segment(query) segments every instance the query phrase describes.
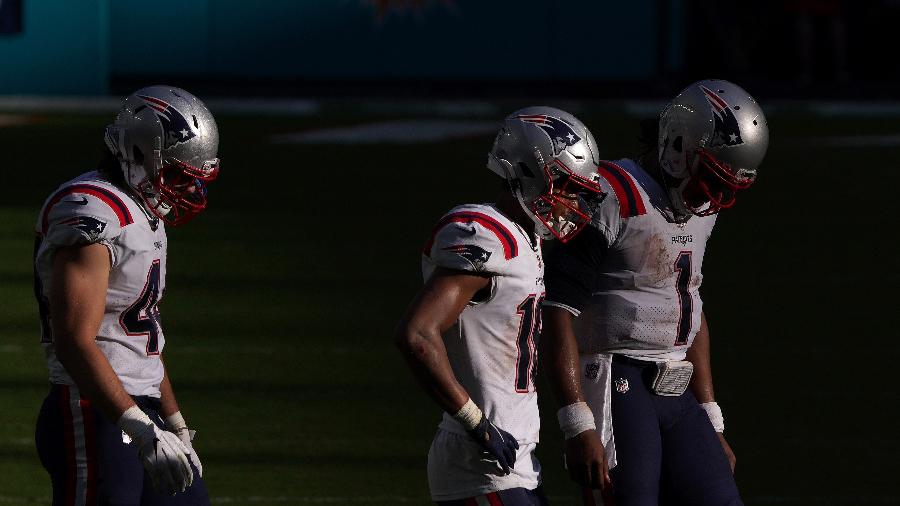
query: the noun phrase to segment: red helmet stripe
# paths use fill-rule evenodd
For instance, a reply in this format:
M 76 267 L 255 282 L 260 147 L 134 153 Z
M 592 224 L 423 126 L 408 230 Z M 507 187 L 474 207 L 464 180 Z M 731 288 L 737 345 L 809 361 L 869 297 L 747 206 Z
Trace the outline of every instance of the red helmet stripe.
M 726 102 L 713 91 L 703 86 L 700 87 L 709 100 L 715 104 L 712 104 L 720 109 L 726 109 L 728 106 L 727 102 Z
M 46 234 L 49 224 L 49 214 L 53 207 L 66 196 L 76 193 L 87 194 L 98 198 L 109 206 L 116 213 L 121 228 L 134 222 L 131 214 L 127 206 L 116 194 L 109 190 L 96 186 L 85 184 L 76 184 L 65 188 L 56 193 L 48 202 L 44 209 L 42 217 L 42 233 Z
M 164 108 L 170 106 L 167 102 L 151 96 L 145 95 L 139 95 L 140 98 L 149 103 L 156 104 Z
M 514 236 L 505 226 L 495 219 L 485 214 L 471 211 L 463 211 L 448 215 L 439 221 L 433 230 L 431 236 L 423 249 L 423 254 L 429 256 L 431 252 L 435 238 L 439 231 L 445 226 L 450 223 L 470 223 L 474 222 L 483 226 L 492 232 L 498 239 L 503 247 L 505 259 L 510 260 L 518 255 L 518 247 Z

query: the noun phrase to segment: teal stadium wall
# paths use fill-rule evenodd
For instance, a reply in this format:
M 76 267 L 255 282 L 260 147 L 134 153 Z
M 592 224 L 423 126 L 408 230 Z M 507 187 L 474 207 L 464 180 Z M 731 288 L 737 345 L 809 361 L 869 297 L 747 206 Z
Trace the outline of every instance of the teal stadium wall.
M 23 0 L 23 19 L 24 29 L 21 33 L 0 36 L 0 94 L 90 94 L 105 93 L 109 80 L 109 0 Z
M 651 78 L 660 68 L 656 22 L 659 0 L 637 0 L 628 2 L 537 0 L 425 0 L 420 7 L 379 7 L 388 3 L 376 0 L 307 1 L 283 0 L 208 0 L 204 1 L 158 0 L 80 0 L 76 3 L 63 0 L 25 0 L 25 29 L 22 35 L 0 37 L 0 93 L 106 93 L 110 77 L 126 78 L 160 76 L 208 79 L 405 79 L 592 79 L 639 80 Z M 677 60 L 678 35 L 670 30 L 669 39 L 665 66 Z M 666 0 L 673 7 L 681 0 Z

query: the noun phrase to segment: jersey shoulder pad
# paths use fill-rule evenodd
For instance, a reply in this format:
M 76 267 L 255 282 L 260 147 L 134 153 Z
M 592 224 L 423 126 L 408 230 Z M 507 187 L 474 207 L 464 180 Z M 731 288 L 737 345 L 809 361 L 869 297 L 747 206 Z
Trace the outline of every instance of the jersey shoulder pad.
M 466 271 L 504 274 L 508 272 L 510 260 L 519 255 L 519 245 L 513 232 L 514 226 L 510 221 L 490 206 L 472 205 L 455 207 L 437 223 L 422 253 L 438 266 Z
M 61 187 L 46 201 L 39 218 L 38 231 L 46 241 L 61 246 L 80 244 L 89 244 L 112 239 L 118 236 L 123 228 L 134 223 L 133 214 L 127 203 L 130 198 L 120 190 L 98 181 L 76 180 Z
M 645 198 L 635 177 L 626 168 L 626 164 L 621 161 L 601 161 L 598 172 L 601 176 L 600 183 L 605 193 L 611 193 L 614 199 L 606 198 L 607 201 L 614 200 L 621 218 L 628 218 L 643 215 L 647 213 Z

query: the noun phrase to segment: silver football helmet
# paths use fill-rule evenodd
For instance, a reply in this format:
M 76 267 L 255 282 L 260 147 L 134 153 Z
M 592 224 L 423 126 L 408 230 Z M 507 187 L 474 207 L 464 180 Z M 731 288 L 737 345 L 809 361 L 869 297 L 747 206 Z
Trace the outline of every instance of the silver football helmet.
M 661 112 L 659 120 L 658 154 L 661 171 L 676 213 L 676 221 L 685 221 L 692 215 L 707 216 L 734 205 L 737 191 L 748 188 L 757 178 L 757 170 L 767 151 L 769 135 L 766 119 L 760 105 L 741 87 L 724 80 L 701 80 L 682 90 Z
M 217 126 L 212 114 L 200 100 L 184 90 L 169 86 L 151 86 L 139 90 L 126 98 L 114 122 L 106 127 L 105 136 L 106 145 L 119 161 L 126 182 L 143 200 L 149 210 L 168 224 L 179 225 L 189 221 L 207 207 L 206 184 L 217 177 L 219 169 L 217 154 L 219 138 Z
M 513 193 L 527 214 L 536 223 L 536 232 L 544 239 L 556 238 L 563 242 L 570 240 L 590 221 L 602 198 L 598 181 L 599 152 L 593 136 L 583 123 L 567 112 L 551 107 L 536 106 L 518 110 L 507 117 L 489 153 L 487 165 L 489 169 L 507 180 Z

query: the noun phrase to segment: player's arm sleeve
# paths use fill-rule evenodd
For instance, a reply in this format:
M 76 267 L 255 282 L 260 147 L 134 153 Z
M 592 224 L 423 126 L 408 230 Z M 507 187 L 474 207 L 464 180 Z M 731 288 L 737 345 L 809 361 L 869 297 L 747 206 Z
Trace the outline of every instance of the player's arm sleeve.
M 560 307 L 567 310 L 576 316 L 580 314 L 594 290 L 601 262 L 608 248 L 607 237 L 596 228 L 588 227 L 567 244 L 557 244 L 547 257 L 545 265 L 545 280 L 546 292 L 545 305 Z
M 87 196 L 88 204 L 84 205 L 73 204 L 63 201 L 56 204 L 48 211 L 46 222 L 43 231 L 43 240 L 55 248 L 99 243 L 105 245 L 110 252 L 112 265 L 116 265 L 118 260 L 116 250 L 112 245 L 112 241 L 120 235 L 122 227 L 118 216 L 109 206 L 91 196 Z
M 506 275 L 509 271 L 510 260 L 517 255 L 517 244 L 514 237 L 507 230 L 490 229 L 478 223 L 450 222 L 440 228 L 426 246 L 424 252 L 436 266 L 480 274 L 497 275 Z

